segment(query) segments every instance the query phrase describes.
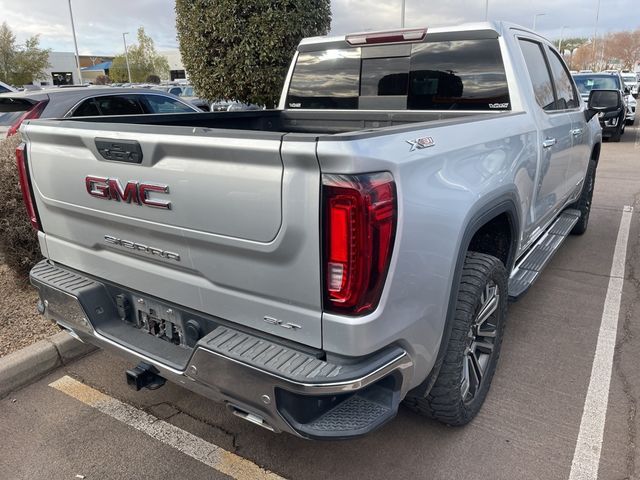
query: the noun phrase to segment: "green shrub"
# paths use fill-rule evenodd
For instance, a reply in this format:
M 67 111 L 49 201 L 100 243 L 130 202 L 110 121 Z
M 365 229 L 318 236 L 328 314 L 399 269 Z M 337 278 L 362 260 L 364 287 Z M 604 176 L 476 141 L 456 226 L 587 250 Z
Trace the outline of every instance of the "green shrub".
M 20 135 L 15 135 L 0 141 L 0 185 L 4 186 L 0 191 L 0 259 L 19 275 L 25 276 L 33 265 L 42 258 L 36 234 L 31 225 L 25 208 L 19 183 L 19 178 L 15 160 L 15 150 L 20 142 Z

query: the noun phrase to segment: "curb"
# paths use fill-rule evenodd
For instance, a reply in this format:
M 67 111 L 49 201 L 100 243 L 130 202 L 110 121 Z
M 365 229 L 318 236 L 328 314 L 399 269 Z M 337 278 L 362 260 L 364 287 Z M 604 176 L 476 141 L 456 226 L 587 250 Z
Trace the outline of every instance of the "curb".
M 70 335 L 65 330 L 48 338 L 10 354 L 0 359 L 0 398 L 17 389 L 28 384 L 61 366 L 65 365 L 96 350 L 95 346 L 81 342 Z

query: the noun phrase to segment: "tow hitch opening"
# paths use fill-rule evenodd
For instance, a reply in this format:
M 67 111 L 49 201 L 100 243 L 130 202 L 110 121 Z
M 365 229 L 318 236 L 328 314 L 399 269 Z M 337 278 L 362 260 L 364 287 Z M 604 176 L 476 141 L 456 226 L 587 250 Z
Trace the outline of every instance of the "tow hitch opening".
M 127 385 L 134 390 L 138 391 L 143 388 L 146 388 L 152 390 L 158 389 L 166 383 L 166 379 L 160 376 L 157 369 L 153 366 L 143 362 L 141 362 L 134 368 L 126 371 L 126 377 Z

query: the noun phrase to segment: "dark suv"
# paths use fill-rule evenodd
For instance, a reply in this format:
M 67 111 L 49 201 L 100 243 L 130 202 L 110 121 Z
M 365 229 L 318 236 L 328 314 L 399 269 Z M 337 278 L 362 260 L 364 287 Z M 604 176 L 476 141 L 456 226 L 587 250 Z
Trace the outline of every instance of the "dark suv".
M 574 74 L 573 77 L 580 93 L 585 102 L 588 101 L 589 95 L 592 90 L 602 89 L 607 90 L 617 90 L 622 99 L 621 102 L 622 108 L 615 112 L 611 112 L 607 114 L 600 114 L 599 118 L 602 129 L 603 138 L 608 138 L 615 142 L 619 142 L 625 130 L 625 123 L 627 112 L 626 99 L 627 95 L 626 88 L 621 80 L 620 73 L 594 73 Z

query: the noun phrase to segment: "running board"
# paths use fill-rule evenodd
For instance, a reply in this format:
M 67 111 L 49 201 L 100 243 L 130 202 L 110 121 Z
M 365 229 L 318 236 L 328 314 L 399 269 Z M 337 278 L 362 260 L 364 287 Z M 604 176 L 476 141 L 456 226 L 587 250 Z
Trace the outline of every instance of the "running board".
M 517 263 L 512 272 L 509 281 L 509 296 L 511 300 L 516 300 L 524 294 L 531 286 L 535 282 L 542 271 L 557 251 L 580 218 L 580 213 L 578 210 L 571 209 L 563 211 L 550 227 Z

